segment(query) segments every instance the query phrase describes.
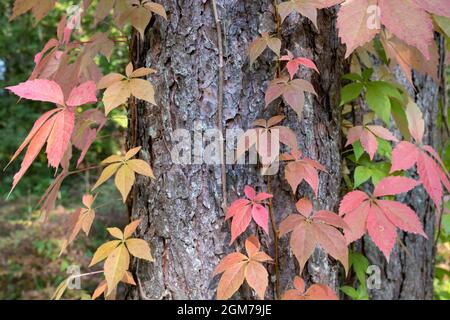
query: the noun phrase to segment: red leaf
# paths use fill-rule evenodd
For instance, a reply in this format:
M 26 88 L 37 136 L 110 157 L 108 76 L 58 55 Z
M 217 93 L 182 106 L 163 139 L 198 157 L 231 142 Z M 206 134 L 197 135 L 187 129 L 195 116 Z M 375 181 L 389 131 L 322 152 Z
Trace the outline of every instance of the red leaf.
M 230 244 L 234 242 L 237 237 L 245 231 L 250 223 L 252 216 L 252 207 L 250 206 L 246 206 L 245 208 L 233 216 L 231 227 L 231 239 Z
M 268 234 L 268 210 L 262 205 L 262 201 L 272 197 L 272 195 L 265 193 L 256 194 L 256 191 L 250 186 L 245 186 L 244 191 L 248 199 L 239 199 L 233 202 L 228 209 L 225 219 L 233 218 L 231 226 L 231 243 L 241 234 L 246 230 L 253 216 L 254 221 Z
M 342 234 L 336 228 L 326 224 L 318 223 L 313 223 L 314 229 L 315 237 L 318 243 L 325 251 L 335 259 L 340 261 L 343 265 L 346 272 L 348 272 L 348 249 L 347 245 L 346 240 Z M 338 216 L 335 217 L 339 218 Z
M 381 197 L 389 195 L 395 195 L 408 192 L 420 184 L 419 182 L 413 179 L 405 177 L 390 176 L 385 178 L 378 183 L 375 188 L 374 193 L 373 192 L 374 197 Z
M 54 125 L 52 130 L 48 138 L 46 152 L 49 164 L 55 168 L 57 168 L 59 165 L 69 144 L 71 136 L 73 131 L 75 118 L 74 112 L 65 108 L 64 110 L 60 112 L 54 116 Z
M 322 222 L 329 225 L 333 226 L 337 228 L 340 228 L 344 230 L 349 229 L 349 227 L 342 218 L 333 212 L 324 210 L 320 210 L 322 211 L 317 211 L 314 216 L 314 220 L 318 222 Z
M 253 200 L 255 198 L 256 194 L 256 193 L 255 189 L 250 186 L 245 186 L 244 188 L 244 192 L 246 196 L 249 200 Z
M 377 205 L 372 205 L 369 210 L 369 213 L 367 219 L 367 227 L 368 233 L 371 238 L 375 244 L 383 253 L 388 261 L 389 261 L 390 254 L 395 243 L 397 236 L 396 228 L 386 217 L 381 210 Z
M 360 206 L 362 202 L 363 202 L 369 198 L 366 193 L 365 193 L 361 191 L 357 190 L 348 193 L 345 195 L 340 204 L 339 213 L 341 216 L 352 211 L 356 208 Z
M 401 203 L 396 201 L 384 200 L 378 200 L 377 203 L 388 219 L 394 225 L 402 230 L 407 232 L 421 235 L 428 239 L 428 238 L 423 229 L 422 223 L 420 221 L 416 213 L 412 209 L 405 205 Z
M 346 271 L 348 271 L 348 250 L 346 241 L 344 237 L 334 225 L 347 229 L 348 227 L 341 217 L 331 212 L 325 211 L 319 211 L 310 218 L 306 219 L 304 216 L 296 214 L 290 215 L 281 222 L 279 230 L 280 237 L 289 232 L 292 232 L 290 242 L 290 246 L 300 265 L 300 270 L 302 270 L 306 262 L 309 258 L 318 244 L 329 254 L 334 258 L 340 261 L 343 265 Z M 297 204 L 297 208 L 300 212 L 303 211 L 309 216 L 311 205 L 308 199 L 301 199 Z
M 252 206 L 252 215 L 253 219 L 267 234 L 269 233 L 268 224 L 268 210 L 260 204 L 256 204 Z
M 29 143 L 39 130 L 50 117 L 56 112 L 61 110 L 62 109 L 55 108 L 45 113 L 40 117 L 37 119 L 28 135 L 27 136 L 10 160 L 6 167 L 10 165 L 17 157 Z
M 368 212 L 369 214 L 370 205 L 369 201 L 364 201 L 351 211 L 346 214 L 343 219 L 349 228 L 344 230 L 344 235 L 348 244 L 349 244 L 361 238 L 366 232 L 367 226 L 366 228 Z
M 55 118 L 52 118 L 41 126 L 31 140 L 29 144 L 23 160 L 21 164 L 20 170 L 14 175 L 12 187 L 10 194 L 23 176 L 37 156 L 46 142 L 55 121 Z
M 425 154 L 420 152 L 418 159 L 417 166 L 417 171 L 419 175 L 420 181 L 422 182 L 425 189 L 435 204 L 439 209 L 442 203 L 443 190 L 441 182 L 441 170 L 434 160 Z

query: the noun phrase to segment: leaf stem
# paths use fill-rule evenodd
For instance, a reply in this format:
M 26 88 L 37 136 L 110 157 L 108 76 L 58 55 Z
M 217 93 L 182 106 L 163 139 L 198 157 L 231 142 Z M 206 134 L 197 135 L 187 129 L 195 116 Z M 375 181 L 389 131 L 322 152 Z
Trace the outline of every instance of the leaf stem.
M 279 237 L 277 228 L 273 211 L 273 205 L 272 198 L 270 198 L 269 201 L 269 214 L 274 235 L 275 256 L 274 263 L 275 272 L 276 280 L 275 287 L 276 299 L 279 299 L 280 295 L 279 274 Z M 267 179 L 267 181 L 268 193 L 271 194 L 271 176 L 269 175 Z

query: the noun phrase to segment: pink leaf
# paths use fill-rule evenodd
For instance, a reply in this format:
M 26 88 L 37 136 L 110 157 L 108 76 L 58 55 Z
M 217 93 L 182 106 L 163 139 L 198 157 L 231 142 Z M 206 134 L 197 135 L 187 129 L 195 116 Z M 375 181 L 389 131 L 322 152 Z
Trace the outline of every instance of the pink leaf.
M 55 117 L 44 123 L 38 130 L 31 140 L 26 153 L 23 160 L 21 164 L 20 170 L 14 175 L 12 188 L 10 192 L 11 193 L 17 184 L 26 172 L 41 150 L 47 140 L 48 135 L 49 135 L 55 121 Z
M 433 26 L 431 18 L 424 10 L 411 1 L 387 0 L 379 0 L 378 3 L 381 13 L 381 21 L 389 31 L 408 44 L 417 48 L 423 55 L 428 61 L 430 57 L 429 47 L 433 40 Z
M 367 227 L 368 233 L 371 238 L 375 244 L 383 253 L 388 261 L 397 237 L 397 233 L 396 228 L 386 217 L 381 210 L 377 205 L 372 205 L 369 210 L 369 213 L 367 219 Z
M 417 166 L 417 170 L 419 175 L 420 181 L 422 182 L 425 189 L 435 204 L 438 209 L 442 203 L 443 190 L 441 182 L 441 170 L 434 160 L 425 154 L 421 153 L 418 158 Z
M 349 244 L 361 238 L 365 234 L 367 227 L 366 229 L 367 218 L 370 207 L 369 201 L 364 201 L 357 207 L 350 211 L 344 216 L 343 220 L 349 227 L 348 229 L 344 229 L 344 235 L 348 244 Z
M 413 179 L 405 177 L 391 176 L 392 177 L 387 177 L 382 180 L 377 184 L 373 193 L 374 197 L 381 197 L 389 195 L 395 195 L 408 192 L 420 184 L 419 182 Z
M 340 204 L 339 211 L 339 215 L 342 215 L 341 216 L 354 210 L 361 205 L 361 203 L 368 199 L 368 198 L 367 194 L 361 191 L 357 190 L 348 193 L 345 195 Z
M 244 191 L 245 194 L 248 199 L 253 200 L 254 200 L 254 199 L 256 195 L 256 193 L 255 189 L 250 186 L 245 186 Z
M 311 215 L 313 208 L 313 206 L 310 200 L 306 198 L 302 198 L 296 203 L 296 207 L 297 211 L 307 218 Z
M 392 224 L 404 231 L 412 233 L 421 235 L 428 239 L 428 238 L 423 229 L 422 223 L 420 221 L 416 213 L 412 209 L 405 205 L 401 203 L 396 201 L 384 200 L 378 200 L 377 203 L 378 205 Z
M 363 130 L 361 134 L 360 141 L 363 148 L 369 155 L 370 159 L 372 160 L 378 148 L 378 143 L 376 138 L 371 132 L 367 130 Z
M 269 233 L 268 224 L 268 211 L 266 208 L 259 204 L 254 204 L 256 205 L 253 205 L 251 213 L 254 221 L 268 234 Z
M 73 111 L 66 109 L 56 115 L 53 119 L 55 120 L 53 128 L 48 138 L 46 151 L 48 162 L 52 167 L 57 168 L 60 163 L 69 144 L 72 134 L 74 126 L 75 119 L 75 115 Z
M 364 129 L 362 126 L 356 126 L 349 129 L 347 135 L 347 141 L 346 146 L 348 146 L 354 143 L 359 140 Z
M 56 108 L 51 110 L 50 110 L 45 113 L 40 117 L 36 121 L 28 135 L 20 146 L 12 157 L 7 166 L 9 166 L 17 157 L 29 143 L 48 119 L 56 112 L 60 110 L 61 109 Z
M 239 200 L 235 200 L 230 206 L 227 211 L 227 216 L 226 214 L 225 220 L 226 220 L 232 217 L 238 213 L 242 210 L 244 210 L 245 207 L 251 203 L 249 200 L 245 199 L 237 199 Z
M 250 223 L 252 216 L 252 207 L 248 206 L 249 207 L 245 207 L 245 210 L 241 212 L 243 213 L 241 214 L 236 214 L 233 218 L 231 228 L 231 239 L 230 244 L 234 242 L 237 237 L 245 231 Z
M 260 202 L 273 197 L 273 195 L 266 193 L 262 192 L 262 193 L 257 194 L 254 199 L 255 202 Z
M 323 210 L 316 212 L 314 215 L 314 221 L 318 221 L 345 230 L 345 229 L 349 229 L 349 227 L 342 218 L 333 212 L 324 210 Z
M 368 27 L 368 24 L 370 20 L 368 10 L 369 6 L 377 4 L 376 0 L 354 0 L 350 1 L 346 1 L 341 7 L 338 14 L 337 24 L 339 31 L 339 35 L 343 43 L 347 45 L 346 58 L 357 48 L 371 41 L 380 31 L 379 26 Z
M 74 107 L 90 103 L 94 103 L 98 101 L 96 95 L 97 88 L 95 82 L 89 81 L 80 85 L 72 90 L 67 101 L 67 105 Z
M 406 141 L 402 141 L 395 147 L 392 153 L 392 165 L 390 173 L 401 170 L 407 170 L 414 166 L 418 159 L 419 153 L 419 149 L 415 145 L 411 143 Z
M 368 125 L 367 128 L 374 134 L 380 138 L 390 141 L 398 142 L 398 140 L 390 131 L 383 127 L 382 126 Z
M 448 0 L 414 0 L 416 4 L 424 10 L 439 16 L 445 16 L 450 18 L 450 4 Z
M 60 86 L 55 82 L 50 80 L 42 79 L 37 79 L 24 82 L 18 85 L 9 87 L 6 88 L 20 97 L 31 100 L 42 101 L 47 102 L 51 102 L 55 103 L 59 105 L 64 105 L 64 95 L 62 90 Z

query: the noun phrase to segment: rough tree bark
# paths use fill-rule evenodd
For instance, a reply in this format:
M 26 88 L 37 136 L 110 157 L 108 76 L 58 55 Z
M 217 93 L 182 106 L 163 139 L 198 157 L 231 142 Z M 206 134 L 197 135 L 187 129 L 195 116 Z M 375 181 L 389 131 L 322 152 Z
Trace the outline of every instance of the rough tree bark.
M 129 145 L 142 145 L 141 156 L 152 164 L 157 180 L 151 182 L 142 176 L 137 179 L 130 204 L 132 218 L 143 218 L 143 227 L 138 230 L 138 236 L 150 242 L 156 261 L 152 263 L 134 262 L 133 269 L 139 281 L 138 286 L 128 290 L 128 299 L 214 299 L 218 278 L 212 278 L 212 272 L 222 257 L 236 248 L 230 245 L 229 224 L 223 222 L 221 166 L 204 164 L 178 165 L 171 162 L 171 151 L 177 142 L 172 137 L 176 129 L 189 129 L 193 144 L 209 144 L 207 137 L 202 141 L 193 136 L 217 127 L 219 68 L 217 34 L 211 0 L 168 0 L 163 3 L 169 14 L 169 20 L 153 19 L 142 42 L 136 39 L 132 54 L 135 66 L 149 66 L 159 71 L 150 77 L 156 88 L 158 106 L 138 103 L 130 112 Z M 326 166 L 329 174 L 320 174 L 319 197 L 314 201 L 317 208 L 337 210 L 340 197 L 341 169 L 341 144 L 339 99 L 340 75 L 345 71 L 344 50 L 337 36 L 336 23 L 336 10 L 320 10 L 318 19 L 319 31 L 308 21 L 297 15 L 290 16 L 282 25 L 283 47 L 298 55 L 314 59 L 320 71 L 320 76 L 307 71 L 302 76 L 313 83 L 319 97 L 307 96 L 303 120 L 299 121 L 295 113 L 283 105 L 273 106 L 264 111 L 264 95 L 268 82 L 275 76 L 275 64 L 270 53 L 266 52 L 253 67 L 249 67 L 248 46 L 262 31 L 276 32 L 272 0 L 217 0 L 218 11 L 222 22 L 224 53 L 224 91 L 223 126 L 228 129 L 236 128 L 249 129 L 253 120 L 281 113 L 287 116 L 285 123 L 297 133 L 302 152 Z M 402 238 L 409 250 L 423 265 L 412 266 L 404 252 L 396 248 L 392 264 L 385 269 L 389 278 L 383 278 L 388 294 L 384 294 L 384 288 L 374 295 L 375 298 L 407 298 L 430 297 L 433 246 L 431 242 L 407 236 Z M 241 196 L 244 185 L 249 184 L 267 192 L 267 178 L 261 176 L 255 166 L 226 165 L 228 203 Z M 336 289 L 343 269 L 318 248 L 302 275 L 309 281 L 325 283 Z M 277 224 L 294 210 L 295 200 L 281 170 L 271 178 L 271 190 L 274 195 L 274 210 Z M 280 241 L 280 287 L 283 292 L 298 272 L 298 266 L 294 256 L 289 252 L 287 238 Z M 427 117 L 435 119 L 437 88 L 427 80 L 423 80 L 425 94 L 418 93 L 419 100 L 431 110 Z M 425 222 L 427 233 L 432 234 L 433 224 L 428 202 L 423 201 L 425 195 L 418 191 L 413 196 Z M 274 238 L 253 229 L 269 253 L 274 257 Z M 367 249 L 369 258 L 379 265 L 385 264 L 377 251 Z M 272 275 L 266 298 L 275 298 L 275 277 Z M 255 296 L 245 287 L 236 297 L 249 299 Z M 416 271 L 420 271 L 423 287 L 417 287 L 418 281 L 409 279 Z M 311 196 L 310 188 L 302 187 L 298 194 Z M 242 249 L 242 243 L 238 241 L 237 247 Z

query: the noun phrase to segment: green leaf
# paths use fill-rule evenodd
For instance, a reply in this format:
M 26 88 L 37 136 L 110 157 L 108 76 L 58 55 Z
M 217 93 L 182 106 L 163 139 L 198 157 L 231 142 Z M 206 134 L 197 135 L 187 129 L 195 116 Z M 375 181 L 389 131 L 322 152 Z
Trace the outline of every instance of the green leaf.
M 372 171 L 372 183 L 375 185 L 384 178 L 388 176 L 389 176 L 390 168 L 391 168 L 391 164 L 387 162 L 380 162 L 378 163 L 373 163 L 370 167 Z
M 446 214 L 442 216 L 442 230 L 446 235 L 450 235 L 450 214 Z
M 354 188 L 356 188 L 371 178 L 372 174 L 372 173 L 371 169 L 363 166 L 357 166 L 354 173 Z
M 378 147 L 378 154 L 385 157 L 390 160 L 392 159 L 392 148 L 391 143 L 383 139 L 377 137 Z
M 363 81 L 363 78 L 359 75 L 355 73 L 349 73 L 344 75 L 343 74 L 342 79 L 346 80 L 355 81 Z
M 357 98 L 361 93 L 363 89 L 363 84 L 361 83 L 352 83 L 343 87 L 341 91 L 341 102 L 340 104 L 341 106 Z
M 364 150 L 360 142 L 361 141 L 355 141 L 357 142 L 353 143 L 353 148 L 355 156 L 355 160 L 358 161 L 360 157 L 364 154 Z
M 382 82 L 371 82 L 367 84 L 367 89 L 365 97 L 368 105 L 377 115 L 384 122 L 389 125 L 390 120 L 391 108 L 391 104 L 390 99 L 383 89 L 383 85 L 379 84 Z
M 345 294 L 351 298 L 355 300 L 357 300 L 359 295 L 358 294 L 356 290 L 352 287 L 348 286 L 343 286 L 339 289 Z
M 438 16 L 434 15 L 433 18 L 436 23 L 442 31 L 448 37 L 450 37 L 450 18 L 449 18 L 442 16 Z
M 369 262 L 367 258 L 363 255 L 357 252 L 350 252 L 349 261 L 352 267 L 355 272 L 359 282 L 361 286 L 366 287 L 366 270 L 367 270 L 369 266 Z
M 371 68 L 366 68 L 368 69 L 364 69 L 362 73 L 362 77 L 364 82 L 368 82 L 373 74 L 374 70 Z
M 373 44 L 379 58 L 387 65 L 389 64 L 389 61 L 387 57 L 386 53 L 382 44 L 379 38 L 375 38 L 373 42 Z
M 391 112 L 397 127 L 400 131 L 405 140 L 410 140 L 410 135 L 408 127 L 408 122 L 406 114 L 404 108 L 400 102 L 394 99 L 392 100 L 391 101 Z

